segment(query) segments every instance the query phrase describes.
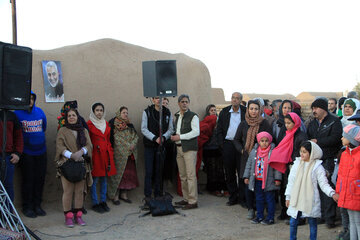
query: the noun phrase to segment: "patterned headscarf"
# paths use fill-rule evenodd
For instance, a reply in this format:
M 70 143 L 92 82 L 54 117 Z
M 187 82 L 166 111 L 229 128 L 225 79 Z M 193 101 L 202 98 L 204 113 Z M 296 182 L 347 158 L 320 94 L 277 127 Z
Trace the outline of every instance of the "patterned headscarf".
M 264 119 L 261 115 L 260 109 L 260 105 L 258 101 L 250 100 L 248 103 L 248 107 L 246 110 L 245 119 L 249 126 L 249 128 L 247 132 L 246 142 L 245 147 L 245 149 L 249 154 L 252 149 L 254 145 L 255 141 L 255 138 L 259 130 L 259 127 L 261 123 Z M 249 108 L 251 104 L 255 104 L 259 107 L 259 111 L 257 116 L 254 118 L 250 116 L 249 112 Z

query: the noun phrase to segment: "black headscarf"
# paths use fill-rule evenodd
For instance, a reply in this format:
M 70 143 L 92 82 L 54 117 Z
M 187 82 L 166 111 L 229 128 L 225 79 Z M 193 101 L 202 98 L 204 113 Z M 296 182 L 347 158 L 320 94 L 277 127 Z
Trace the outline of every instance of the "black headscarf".
M 77 132 L 77 137 L 76 141 L 78 149 L 80 149 L 85 146 L 86 146 L 87 141 L 86 140 L 85 134 L 84 127 L 80 120 L 78 111 L 75 109 L 71 108 L 65 112 L 65 124 L 64 126 L 69 129 Z M 72 124 L 68 123 L 68 114 L 70 111 L 74 111 L 76 113 L 77 117 L 77 122 L 74 124 Z

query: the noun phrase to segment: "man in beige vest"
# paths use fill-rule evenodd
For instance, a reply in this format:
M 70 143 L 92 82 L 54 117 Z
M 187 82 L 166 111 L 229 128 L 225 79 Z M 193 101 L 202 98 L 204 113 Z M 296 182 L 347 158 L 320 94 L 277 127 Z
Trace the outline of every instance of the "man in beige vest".
M 197 137 L 200 135 L 199 119 L 197 115 L 189 110 L 190 99 L 188 95 L 182 94 L 178 99 L 178 103 L 180 111 L 175 114 L 175 135 L 171 136 L 171 140 L 175 142 L 177 150 L 177 161 L 182 188 L 183 200 L 174 204 L 182 206 L 183 210 L 193 209 L 198 207 L 198 196 L 196 172 L 196 159 L 198 147 Z

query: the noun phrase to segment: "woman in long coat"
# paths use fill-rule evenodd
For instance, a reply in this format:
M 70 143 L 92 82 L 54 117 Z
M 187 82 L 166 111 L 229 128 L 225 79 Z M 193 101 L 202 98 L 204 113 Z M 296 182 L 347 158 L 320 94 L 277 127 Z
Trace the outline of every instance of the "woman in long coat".
M 92 144 L 88 132 L 80 122 L 79 115 L 76 109 L 67 109 L 64 114 L 65 118 L 65 126 L 59 129 L 56 140 L 56 150 L 55 161 L 57 168 L 57 177 L 60 177 L 63 189 L 62 201 L 65 218 L 65 225 L 68 227 L 74 227 L 74 219 L 75 217 L 75 222 L 82 226 L 86 224 L 82 217 L 83 212 L 82 210 L 84 198 L 83 197 L 84 186 L 86 181 L 87 186 L 92 186 L 91 169 L 91 161 L 84 160 L 85 156 L 89 157 L 85 159 L 90 159 L 92 152 Z M 71 182 L 62 175 L 60 168 L 64 163 L 71 159 L 78 161 L 84 161 L 86 172 L 84 179 L 78 182 Z M 74 194 L 74 210 L 71 209 L 72 205 L 73 196 Z
M 113 176 L 109 177 L 108 195 L 115 205 L 119 205 L 120 203 L 119 198 L 127 203 L 131 203 L 131 200 L 127 196 L 128 191 L 139 186 L 136 167 L 137 153 L 137 146 L 138 138 L 137 133 L 133 125 L 128 118 L 128 108 L 123 106 L 119 110 L 116 114 L 116 117 L 110 120 L 111 132 L 111 141 L 114 151 L 114 159 L 117 173 Z
M 99 213 L 107 212 L 110 210 L 106 203 L 107 185 L 107 177 L 112 176 L 116 174 L 116 170 L 113 157 L 113 149 L 111 145 L 110 138 L 110 134 L 111 130 L 109 125 L 105 118 L 105 109 L 103 103 L 96 103 L 92 105 L 92 106 L 89 118 L 91 119 L 87 123 L 89 130 L 90 136 L 93 146 L 92 159 L 93 167 L 92 172 L 93 180 L 93 184 L 91 188 L 92 206 L 93 210 Z M 100 201 L 98 200 L 97 191 L 97 183 L 100 182 Z
M 234 138 L 234 145 L 237 150 L 241 155 L 240 166 L 238 166 L 239 183 L 243 184 L 243 188 L 240 187 L 240 191 L 241 191 L 245 191 L 245 195 L 246 203 L 248 210 L 248 218 L 251 219 L 254 217 L 255 206 L 254 205 L 254 193 L 249 190 L 247 186 L 245 186 L 243 179 L 244 172 L 249 154 L 253 147 L 256 142 L 256 135 L 260 132 L 268 132 L 271 136 L 272 132 L 272 128 L 268 122 L 261 115 L 260 107 L 260 103 L 254 100 L 250 100 L 247 107 L 245 117 L 245 121 L 241 122 L 238 128 Z M 241 199 L 244 193 L 240 192 L 240 197 Z

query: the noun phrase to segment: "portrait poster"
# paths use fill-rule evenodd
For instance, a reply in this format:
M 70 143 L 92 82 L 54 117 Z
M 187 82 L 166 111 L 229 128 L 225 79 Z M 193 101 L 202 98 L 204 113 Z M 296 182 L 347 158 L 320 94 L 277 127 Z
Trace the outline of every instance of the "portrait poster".
M 42 62 L 42 66 L 44 82 L 45 102 L 64 102 L 63 77 L 62 79 L 61 61 L 43 60 Z

